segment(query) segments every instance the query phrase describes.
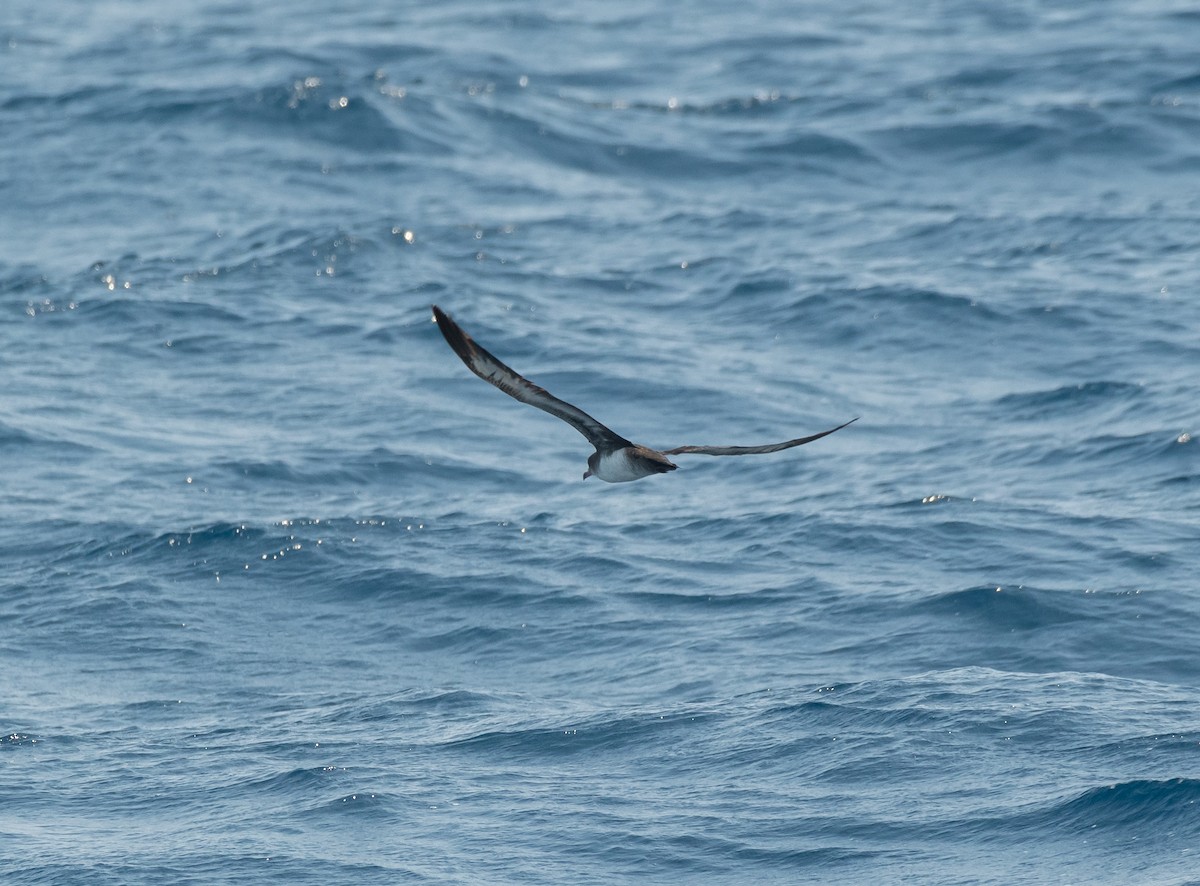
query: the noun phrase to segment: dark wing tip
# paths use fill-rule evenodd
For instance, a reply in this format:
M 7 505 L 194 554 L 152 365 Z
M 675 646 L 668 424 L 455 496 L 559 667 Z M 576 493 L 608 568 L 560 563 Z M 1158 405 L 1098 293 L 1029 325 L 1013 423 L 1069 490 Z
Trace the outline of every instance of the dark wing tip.
M 433 314 L 438 326 L 446 341 L 462 360 L 470 366 L 475 352 L 474 343 L 466 333 L 444 312 L 436 305 L 432 305 Z
M 440 329 L 444 330 L 449 327 L 457 329 L 457 325 L 437 304 L 431 306 L 434 317 Z

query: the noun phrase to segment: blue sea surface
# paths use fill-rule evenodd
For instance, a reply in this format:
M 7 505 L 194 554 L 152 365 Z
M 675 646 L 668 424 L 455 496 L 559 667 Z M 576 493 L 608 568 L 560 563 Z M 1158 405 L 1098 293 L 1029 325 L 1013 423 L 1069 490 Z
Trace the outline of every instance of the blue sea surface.
M 18 884 L 792 884 L 1200 884 L 1200 11 L 1180 0 L 884 3 L 453 0 L 440 3 L 6 0 L 0 34 L 0 882 Z M 770 443 L 861 420 L 804 448 L 745 458 L 678 457 L 679 471 L 624 485 L 581 480 L 590 447 L 570 426 L 506 397 L 468 372 L 430 321 L 435 302 L 509 364 L 631 439 L 653 446 Z

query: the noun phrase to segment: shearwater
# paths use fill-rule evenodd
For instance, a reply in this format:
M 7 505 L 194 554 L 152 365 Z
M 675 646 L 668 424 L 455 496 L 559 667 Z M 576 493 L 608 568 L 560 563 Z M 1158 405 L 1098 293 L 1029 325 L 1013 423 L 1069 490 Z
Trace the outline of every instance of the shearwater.
M 696 454 L 719 456 L 761 454 L 774 452 L 809 443 L 843 428 L 857 420 L 853 419 L 823 432 L 778 443 L 756 446 L 704 446 L 688 445 L 658 450 L 634 443 L 616 433 L 580 409 L 556 397 L 516 372 L 477 343 L 435 304 L 432 308 L 436 322 L 447 342 L 472 372 L 517 400 L 536 407 L 568 423 L 582 434 L 595 449 L 588 459 L 588 470 L 583 473 L 583 479 L 593 476 L 610 483 L 625 482 L 675 470 L 677 466 L 668 459 L 669 455 Z

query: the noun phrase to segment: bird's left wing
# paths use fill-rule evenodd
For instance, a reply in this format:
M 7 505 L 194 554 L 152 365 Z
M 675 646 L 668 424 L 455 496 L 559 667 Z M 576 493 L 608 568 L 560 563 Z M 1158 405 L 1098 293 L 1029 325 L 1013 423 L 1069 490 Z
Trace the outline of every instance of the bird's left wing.
M 437 323 L 447 342 L 472 372 L 518 401 L 534 406 L 568 423 L 588 439 L 598 449 L 633 445 L 631 443 L 577 407 L 558 398 L 513 370 L 477 343 L 443 311 L 435 305 L 431 307 Z

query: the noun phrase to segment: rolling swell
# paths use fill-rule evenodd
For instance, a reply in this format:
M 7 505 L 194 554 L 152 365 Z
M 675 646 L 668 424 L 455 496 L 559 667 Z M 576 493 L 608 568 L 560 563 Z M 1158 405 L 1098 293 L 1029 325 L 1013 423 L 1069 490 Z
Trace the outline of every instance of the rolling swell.
M 1155 829 L 1195 835 L 1200 828 L 1200 822 L 1195 813 L 1200 804 L 1200 781 L 1188 777 L 1163 780 L 1136 779 L 1091 789 L 1045 813 L 1045 818 L 1058 826 L 1081 830 L 1097 828 L 1116 831 L 1133 824 L 1150 825 Z
M 146 5 L 18 3 L 0 35 L 0 456 L 0 797 L 0 880 L 25 883 L 845 883 L 1194 883 L 1196 715 L 1196 357 L 1196 15 L 1154 6 L 1039 7 L 717 4 L 653 8 L 479 3 L 201 6 L 167 15 Z M 514 402 L 469 373 L 429 323 L 436 301 L 499 357 L 630 438 L 657 446 L 770 442 L 861 419 L 813 445 L 750 459 L 685 459 L 672 475 L 617 486 L 581 480 L 588 441 L 553 417 Z

